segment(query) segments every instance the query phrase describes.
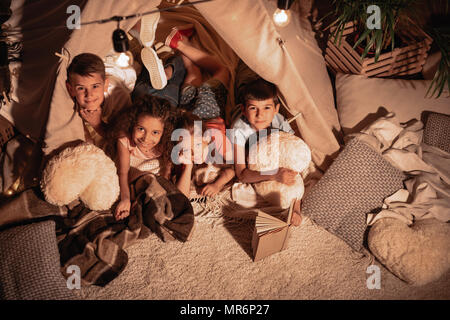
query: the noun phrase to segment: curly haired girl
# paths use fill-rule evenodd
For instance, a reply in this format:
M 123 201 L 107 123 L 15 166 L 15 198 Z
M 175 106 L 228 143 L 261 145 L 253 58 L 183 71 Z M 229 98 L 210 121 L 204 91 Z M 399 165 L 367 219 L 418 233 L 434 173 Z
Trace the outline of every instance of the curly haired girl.
M 172 131 L 170 103 L 164 99 L 148 95 L 139 98 L 131 107 L 121 111 L 112 123 L 113 130 L 110 136 L 116 140 L 117 164 L 119 177 L 120 191 L 120 201 L 117 206 L 115 212 L 115 218 L 118 220 L 125 218 L 129 215 L 131 203 L 130 198 L 130 190 L 129 183 L 133 181 L 145 172 L 149 172 L 167 177 L 170 170 L 170 153 L 172 143 L 170 137 Z

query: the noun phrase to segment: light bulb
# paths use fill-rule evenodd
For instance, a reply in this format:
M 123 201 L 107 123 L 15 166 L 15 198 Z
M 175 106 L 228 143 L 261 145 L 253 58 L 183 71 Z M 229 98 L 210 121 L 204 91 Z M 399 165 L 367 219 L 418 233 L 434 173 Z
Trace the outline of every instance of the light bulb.
M 277 8 L 274 13 L 273 16 L 273 20 L 276 26 L 280 27 L 284 27 L 288 25 L 290 21 L 291 15 L 290 11 Z
M 113 45 L 115 53 L 113 57 L 114 64 L 121 68 L 126 68 L 133 64 L 133 56 L 129 50 L 129 46 L 128 39 L 125 32 L 121 29 L 120 29 L 118 25 L 116 30 L 113 33 L 112 39 L 113 41 Z
M 126 68 L 132 65 L 133 63 L 133 57 L 130 51 L 128 51 L 124 52 L 116 53 L 114 61 L 117 66 L 121 68 Z

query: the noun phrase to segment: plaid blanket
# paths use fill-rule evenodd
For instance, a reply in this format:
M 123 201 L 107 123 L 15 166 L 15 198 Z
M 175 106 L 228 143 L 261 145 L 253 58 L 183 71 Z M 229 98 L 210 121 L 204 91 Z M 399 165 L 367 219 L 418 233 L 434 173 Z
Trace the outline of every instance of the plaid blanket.
M 66 270 L 71 265 L 75 265 L 80 268 L 83 285 L 93 284 L 104 286 L 119 275 L 127 265 L 128 259 L 125 249 L 140 239 L 146 238 L 152 231 L 163 241 L 177 240 L 182 241 L 189 240 L 194 228 L 194 212 L 189 200 L 170 182 L 161 177 L 147 174 L 140 177 L 131 185 L 132 203 L 129 218 L 117 222 L 113 216 L 115 207 L 105 211 L 93 211 L 86 207 L 81 202 L 64 207 L 59 207 L 48 204 L 38 190 L 27 190 L 15 198 L 0 206 L 0 226 L 27 220 L 50 218 L 56 221 L 56 233 L 60 255 L 61 269 L 63 275 L 68 276 Z

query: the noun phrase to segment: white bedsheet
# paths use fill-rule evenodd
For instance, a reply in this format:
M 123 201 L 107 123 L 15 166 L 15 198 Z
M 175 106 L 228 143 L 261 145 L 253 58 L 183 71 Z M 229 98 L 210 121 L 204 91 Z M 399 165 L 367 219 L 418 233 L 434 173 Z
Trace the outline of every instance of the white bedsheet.
M 367 224 L 372 225 L 379 219 L 386 217 L 394 217 L 411 224 L 416 220 L 435 218 L 443 222 L 450 222 L 450 154 L 438 148 L 422 143 L 423 123 L 415 119 L 404 124 L 399 124 L 394 115 L 391 113 L 375 122 L 360 133 L 353 135 L 367 142 L 380 152 L 392 165 L 405 172 L 409 177 L 405 182 L 405 187 L 384 200 L 383 209 L 377 214 L 369 214 Z

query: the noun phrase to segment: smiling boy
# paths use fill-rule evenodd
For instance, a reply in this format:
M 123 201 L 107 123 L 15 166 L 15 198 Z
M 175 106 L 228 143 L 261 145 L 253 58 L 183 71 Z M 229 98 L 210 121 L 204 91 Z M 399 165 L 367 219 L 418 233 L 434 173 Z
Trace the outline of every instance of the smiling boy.
M 245 183 L 255 183 L 265 181 L 275 181 L 289 185 L 294 185 L 297 172 L 286 168 L 279 168 L 276 173 L 261 172 L 248 169 L 246 162 L 246 144 L 252 144 L 258 140 L 254 138 L 264 130 L 277 129 L 285 132 L 294 133 L 292 128 L 282 115 L 278 113 L 280 106 L 275 85 L 260 78 L 259 78 L 243 86 L 241 93 L 241 98 L 243 102 L 242 111 L 242 116 L 233 124 L 234 152 L 234 157 L 235 173 L 240 182 Z M 294 212 L 292 222 L 296 225 L 300 224 L 301 220 L 300 211 L 300 201 L 297 201 L 294 208 Z
M 67 76 L 66 87 L 75 104 L 77 111 L 84 121 L 85 127 L 87 130 L 87 136 L 91 138 L 95 144 L 104 137 L 104 124 L 102 121 L 102 108 L 105 98 L 105 93 L 108 87 L 108 80 L 105 73 L 105 66 L 103 60 L 95 54 L 87 53 L 83 53 L 75 56 L 67 69 Z

